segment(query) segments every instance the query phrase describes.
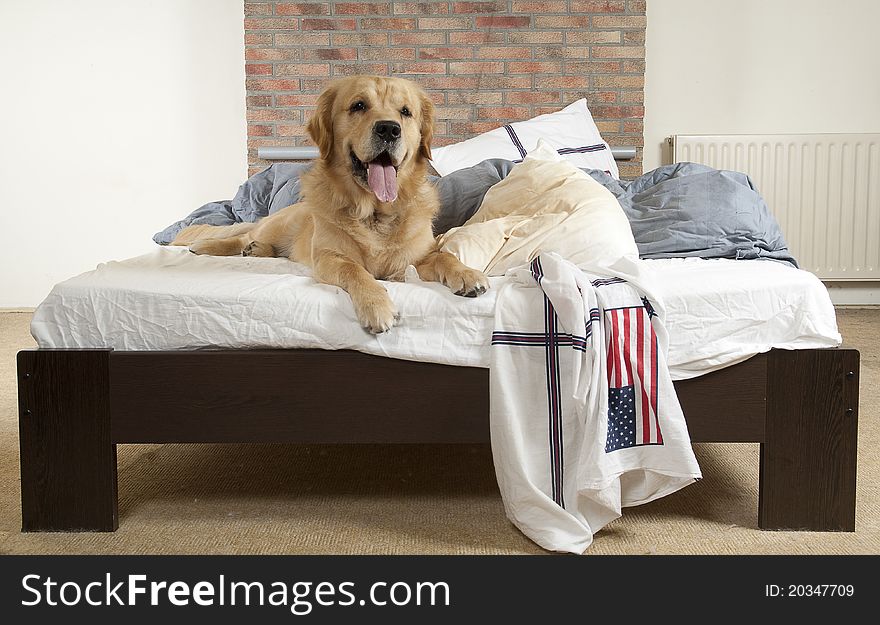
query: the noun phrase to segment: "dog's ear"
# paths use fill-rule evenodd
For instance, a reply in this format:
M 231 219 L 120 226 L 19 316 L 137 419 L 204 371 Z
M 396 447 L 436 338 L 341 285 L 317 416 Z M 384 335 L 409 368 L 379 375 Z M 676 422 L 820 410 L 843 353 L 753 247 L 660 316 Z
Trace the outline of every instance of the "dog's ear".
M 434 129 L 434 105 L 429 96 L 422 91 L 420 95 L 421 103 L 421 122 L 420 129 L 421 139 L 419 149 L 419 154 L 428 160 L 432 160 L 431 147 Z
M 336 86 L 331 84 L 319 95 L 316 110 L 307 124 L 307 131 L 319 149 L 321 159 L 328 160 L 332 159 L 333 135 L 332 112 L 337 90 Z

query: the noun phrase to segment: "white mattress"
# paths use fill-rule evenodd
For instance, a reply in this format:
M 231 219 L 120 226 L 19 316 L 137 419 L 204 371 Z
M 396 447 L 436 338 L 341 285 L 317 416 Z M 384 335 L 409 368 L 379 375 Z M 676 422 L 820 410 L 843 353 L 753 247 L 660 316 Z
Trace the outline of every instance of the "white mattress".
M 420 282 L 411 267 L 407 282 L 385 284 L 401 315 L 400 325 L 376 337 L 359 328 L 348 294 L 336 287 L 315 283 L 307 267 L 282 259 L 194 256 L 182 248 L 160 248 L 149 254 L 118 262 L 110 262 L 57 285 L 35 312 L 31 330 L 41 348 L 112 348 L 120 350 L 167 350 L 211 347 L 351 349 L 395 358 L 487 368 L 497 287 L 505 278 L 491 278 L 492 288 L 485 295 L 472 299 L 455 296 L 440 284 Z M 652 274 L 652 294 L 665 310 L 670 343 L 669 363 L 673 379 L 691 378 L 730 365 L 774 347 L 791 349 L 838 346 L 840 342 L 834 311 L 825 286 L 811 274 L 771 261 L 671 259 L 640 261 Z

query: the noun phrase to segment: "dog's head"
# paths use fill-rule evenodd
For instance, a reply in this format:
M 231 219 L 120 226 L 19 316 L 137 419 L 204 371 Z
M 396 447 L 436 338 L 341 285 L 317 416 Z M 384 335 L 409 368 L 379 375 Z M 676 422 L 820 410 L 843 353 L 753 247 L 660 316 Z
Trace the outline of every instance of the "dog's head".
M 433 131 L 434 105 L 423 90 L 413 82 L 398 78 L 370 76 L 352 76 L 331 83 L 318 98 L 317 109 L 308 123 L 307 130 L 319 148 L 321 161 L 339 171 L 347 168 L 351 183 L 364 192 L 372 193 L 381 202 L 394 202 L 397 198 L 399 189 L 413 176 L 423 176 L 425 163 L 431 158 L 430 147 Z

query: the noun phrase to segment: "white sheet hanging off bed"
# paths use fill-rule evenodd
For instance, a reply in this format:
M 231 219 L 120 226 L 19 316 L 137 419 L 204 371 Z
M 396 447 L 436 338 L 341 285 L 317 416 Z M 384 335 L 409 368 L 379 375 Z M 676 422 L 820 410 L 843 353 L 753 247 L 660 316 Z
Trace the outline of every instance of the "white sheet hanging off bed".
M 587 274 L 555 254 L 541 254 L 527 267 L 517 271 L 498 293 L 490 373 L 490 428 L 496 473 L 507 515 L 527 536 L 546 549 L 582 553 L 591 543 L 594 532 L 621 515 L 621 507 L 643 504 L 678 490 L 701 477 L 666 363 L 667 335 L 645 292 L 644 276 L 640 275 L 638 263 L 622 259 L 601 276 Z

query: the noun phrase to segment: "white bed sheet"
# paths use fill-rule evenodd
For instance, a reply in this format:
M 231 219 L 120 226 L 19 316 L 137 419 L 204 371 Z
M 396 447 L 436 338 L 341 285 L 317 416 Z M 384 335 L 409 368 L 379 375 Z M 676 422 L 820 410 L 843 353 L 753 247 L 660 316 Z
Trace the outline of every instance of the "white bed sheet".
M 474 299 L 457 297 L 439 284 L 421 282 L 411 268 L 405 283 L 384 283 L 402 316 L 399 324 L 387 333 L 374 337 L 359 327 L 348 295 L 336 287 L 315 283 L 308 268 L 284 259 L 194 256 L 182 248 L 159 248 L 155 252 L 127 260 L 110 262 L 57 285 L 35 312 L 31 330 L 41 348 L 112 348 L 122 350 L 168 350 L 213 347 L 350 349 L 394 358 L 488 368 L 496 292 L 503 278 L 491 278 L 492 289 Z M 834 311 L 825 286 L 811 274 L 773 261 L 670 259 L 641 261 L 652 274 L 652 294 L 663 308 L 669 337 L 669 364 L 673 379 L 687 379 L 719 369 L 775 347 L 793 349 L 838 346 L 840 342 Z

